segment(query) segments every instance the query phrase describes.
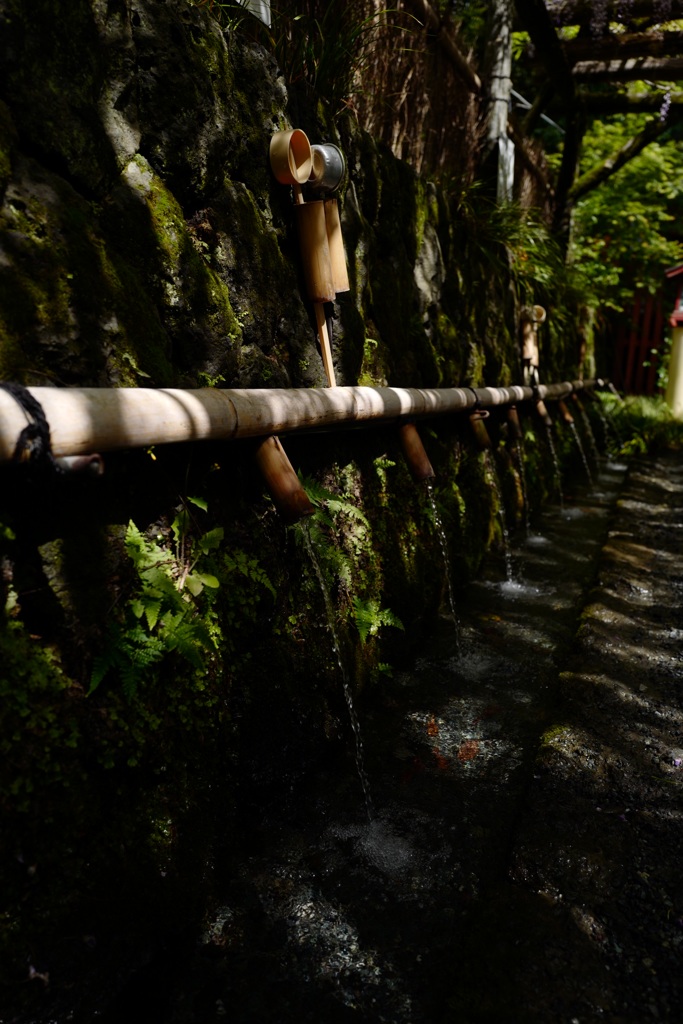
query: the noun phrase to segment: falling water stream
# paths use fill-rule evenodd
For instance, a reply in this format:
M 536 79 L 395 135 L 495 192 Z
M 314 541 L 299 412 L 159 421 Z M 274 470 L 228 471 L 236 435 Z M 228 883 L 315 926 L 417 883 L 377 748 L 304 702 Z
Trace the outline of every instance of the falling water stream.
M 509 532 L 507 526 L 505 508 L 498 473 L 497 467 L 493 453 L 490 449 L 485 449 L 483 453 L 486 481 L 493 491 L 495 496 L 498 516 L 500 521 L 503 543 L 507 583 L 513 583 L 514 574 Z
M 248 856 L 234 867 L 241 884 L 229 890 L 203 940 L 213 968 L 195 981 L 194 1006 L 207 1009 L 202 1021 L 216 1019 L 216 1006 L 236 1024 L 260 1021 L 295 1024 L 356 1020 L 380 1024 L 432 1024 L 437 1020 L 458 1020 L 462 1006 L 486 1006 L 487 970 L 497 956 L 495 938 L 499 889 L 505 882 L 510 845 L 540 738 L 556 703 L 558 663 L 572 648 L 576 621 L 623 474 L 623 467 L 602 464 L 592 490 L 579 480 L 572 488 L 572 504 L 549 507 L 515 543 L 515 584 L 500 580 L 496 558 L 458 597 L 460 638 L 444 619 L 418 659 L 363 696 L 356 714 L 347 673 L 339 662 L 356 737 L 359 771 L 367 799 L 371 779 L 375 814 L 360 814 L 343 768 L 333 763 L 300 780 L 297 804 L 269 811 L 260 825 L 259 847 L 248 845 Z M 340 654 L 329 597 L 319 565 L 315 572 L 323 592 L 336 657 Z M 532 919 L 519 926 L 533 932 Z M 360 741 L 359 718 L 366 747 Z
M 546 422 L 546 434 L 548 446 L 551 454 L 554 470 L 554 480 L 555 488 L 561 507 L 563 503 L 562 477 L 557 453 L 554 442 L 551 422 Z
M 515 459 L 521 483 L 524 512 L 525 531 L 528 536 L 530 529 L 530 510 L 528 498 L 528 492 L 524 459 L 524 454 L 521 440 L 516 440 L 514 446 Z
M 568 423 L 576 446 L 581 458 L 588 482 L 592 486 L 594 481 L 583 444 L 577 428 L 576 424 L 573 420 Z
M 579 404 L 577 407 L 590 452 L 590 458 L 594 465 L 598 464 L 600 460 L 600 455 L 595 436 L 590 420 L 583 406 Z
M 356 765 L 363 792 L 368 819 L 372 821 L 375 814 L 369 780 L 364 762 L 363 740 L 360 724 L 354 703 L 351 681 L 342 656 L 340 644 L 335 625 L 334 610 L 328 588 L 316 553 L 307 522 L 303 520 L 299 525 L 310 561 L 313 567 L 323 597 L 327 620 L 327 625 L 332 641 L 332 647 L 341 674 L 345 699 L 355 740 L 355 751 Z
M 352 681 L 341 656 L 330 595 L 307 530 L 306 545 L 324 600 L 330 636 L 342 678 L 356 743 L 356 760 L 366 804 L 361 808 L 338 744 L 317 741 L 317 761 L 304 745 L 299 754 L 304 769 L 289 777 L 286 767 L 272 774 L 270 798 L 250 800 L 248 775 L 243 800 L 247 819 L 233 823 L 230 853 L 220 868 L 225 881 L 194 950 L 167 982 L 187 1024 L 229 1020 L 234 1024 L 347 1024 L 433 1024 L 437 1021 L 514 1019 L 500 1010 L 517 935 L 531 936 L 556 910 L 540 897 L 521 901 L 509 877 L 511 852 L 537 766 L 536 755 L 542 734 L 554 721 L 561 698 L 560 669 L 572 654 L 577 622 L 625 470 L 621 465 L 602 463 L 595 472 L 595 488 L 576 480 L 565 508 L 554 504 L 532 520 L 530 531 L 513 538 L 516 579 L 501 581 L 497 557 L 486 562 L 476 581 L 457 591 L 460 637 L 444 617 L 415 660 L 396 667 L 392 677 L 352 698 Z M 278 768 L 280 752 L 261 748 Z M 132 988 L 130 1005 L 137 1008 L 138 989 Z M 504 989 L 491 988 L 491 971 Z M 138 1017 L 118 1015 L 105 1024 Z M 560 1020 L 549 1008 L 545 1020 Z
M 425 483 L 433 518 L 433 522 L 439 539 L 447 582 L 449 605 L 455 628 L 456 640 L 456 646 L 459 645 L 459 625 L 454 594 L 447 539 L 435 499 L 432 481 L 428 479 Z

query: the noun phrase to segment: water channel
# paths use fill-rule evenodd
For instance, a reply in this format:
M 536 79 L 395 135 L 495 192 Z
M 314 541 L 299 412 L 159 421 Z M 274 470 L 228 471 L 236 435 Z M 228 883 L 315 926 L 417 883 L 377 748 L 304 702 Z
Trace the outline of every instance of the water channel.
M 624 466 L 603 462 L 596 469 L 592 488 L 584 479 L 565 487 L 563 505 L 552 507 L 513 539 L 515 577 L 510 579 L 506 554 L 492 555 L 481 577 L 467 588 L 454 588 L 460 628 L 455 632 L 449 599 L 438 628 L 421 657 L 373 695 L 358 699 L 356 708 L 374 814 L 370 820 L 353 758 L 323 767 L 314 777 L 292 780 L 296 798 L 279 811 L 275 802 L 253 816 L 259 823 L 233 867 L 234 878 L 169 996 L 176 1009 L 160 1021 L 230 1021 L 236 1024 L 367 1021 L 405 1024 L 523 1018 L 512 1011 L 504 1018 L 488 990 L 486 962 L 497 954 L 499 891 L 505 882 L 518 816 L 533 775 L 540 736 L 551 720 L 562 662 L 571 648 L 586 590 L 593 583 L 596 562 L 624 473 Z M 520 935 L 534 928 L 534 920 L 519 919 Z

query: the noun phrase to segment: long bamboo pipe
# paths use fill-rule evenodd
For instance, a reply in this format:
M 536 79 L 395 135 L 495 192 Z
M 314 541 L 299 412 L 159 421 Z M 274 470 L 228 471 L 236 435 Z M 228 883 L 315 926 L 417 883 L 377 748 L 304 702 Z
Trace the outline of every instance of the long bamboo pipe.
M 500 387 L 431 389 L 351 387 L 304 389 L 228 389 L 64 388 L 30 387 L 29 392 L 41 405 L 50 426 L 52 451 L 56 457 L 73 456 L 128 448 L 182 442 L 232 439 L 292 433 L 307 430 L 423 418 L 538 399 L 557 400 L 596 386 L 596 381 L 568 381 L 549 385 Z M 0 389 L 0 462 L 11 460 L 20 434 L 28 419 L 13 396 Z

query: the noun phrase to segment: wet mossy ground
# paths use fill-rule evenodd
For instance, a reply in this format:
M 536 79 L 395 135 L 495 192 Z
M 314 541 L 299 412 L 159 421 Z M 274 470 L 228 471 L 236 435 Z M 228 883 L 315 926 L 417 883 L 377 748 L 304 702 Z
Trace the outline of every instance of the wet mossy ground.
M 233 794 L 240 839 L 212 848 L 212 910 L 182 930 L 180 909 L 193 919 L 187 895 L 163 935 L 86 932 L 79 968 L 98 981 L 89 997 L 81 974 L 73 989 L 53 994 L 51 1011 L 85 1019 L 95 1006 L 105 1019 L 220 1020 L 228 1008 L 236 1020 L 448 1021 L 600 1019 L 603 1015 L 634 1022 L 669 1018 L 679 996 L 680 887 L 676 865 L 676 790 L 683 752 L 676 744 L 680 715 L 675 699 L 677 626 L 672 620 L 680 573 L 680 555 L 671 535 L 680 495 L 680 466 L 673 460 L 635 466 L 611 524 L 594 591 L 595 559 L 624 466 L 596 469 L 597 493 L 578 477 L 565 478 L 565 503 L 536 518 L 529 537 L 515 537 L 516 588 L 505 583 L 502 559 L 490 561 L 483 579 L 458 591 L 462 616 L 459 640 L 447 615 L 417 664 L 406 665 L 380 687 L 357 696 L 377 816 L 366 820 L 340 693 L 339 734 L 328 730 L 326 754 L 304 766 L 301 732 L 287 737 L 294 715 L 274 729 L 263 699 L 276 674 L 235 702 L 236 713 L 247 718 L 238 755 L 247 769 Z M 636 665 L 614 655 L 614 616 L 641 653 Z M 201 831 L 221 804 L 213 793 L 184 827 Z M 61 971 L 76 948 L 64 946 L 64 962 L 51 949 L 36 967 Z M 647 648 L 641 644 L 642 614 L 655 631 Z M 30 992 L 41 1003 L 43 983 L 37 977 Z M 577 611 L 585 608 L 576 641 Z

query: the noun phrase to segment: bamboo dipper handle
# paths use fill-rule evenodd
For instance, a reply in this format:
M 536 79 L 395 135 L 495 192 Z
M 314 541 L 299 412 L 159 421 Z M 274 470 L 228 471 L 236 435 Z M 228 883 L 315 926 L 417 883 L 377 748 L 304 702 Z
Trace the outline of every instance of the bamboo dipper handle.
M 323 363 L 329 386 L 336 387 L 336 381 L 332 357 L 331 349 L 323 303 L 315 302 L 314 306 Z
M 328 387 L 336 387 L 336 381 L 332 357 L 330 341 L 327 326 L 323 303 L 317 302 L 313 302 L 314 307 L 323 364 L 328 381 Z M 300 184 L 294 183 L 293 187 L 295 202 L 301 205 L 305 202 Z

